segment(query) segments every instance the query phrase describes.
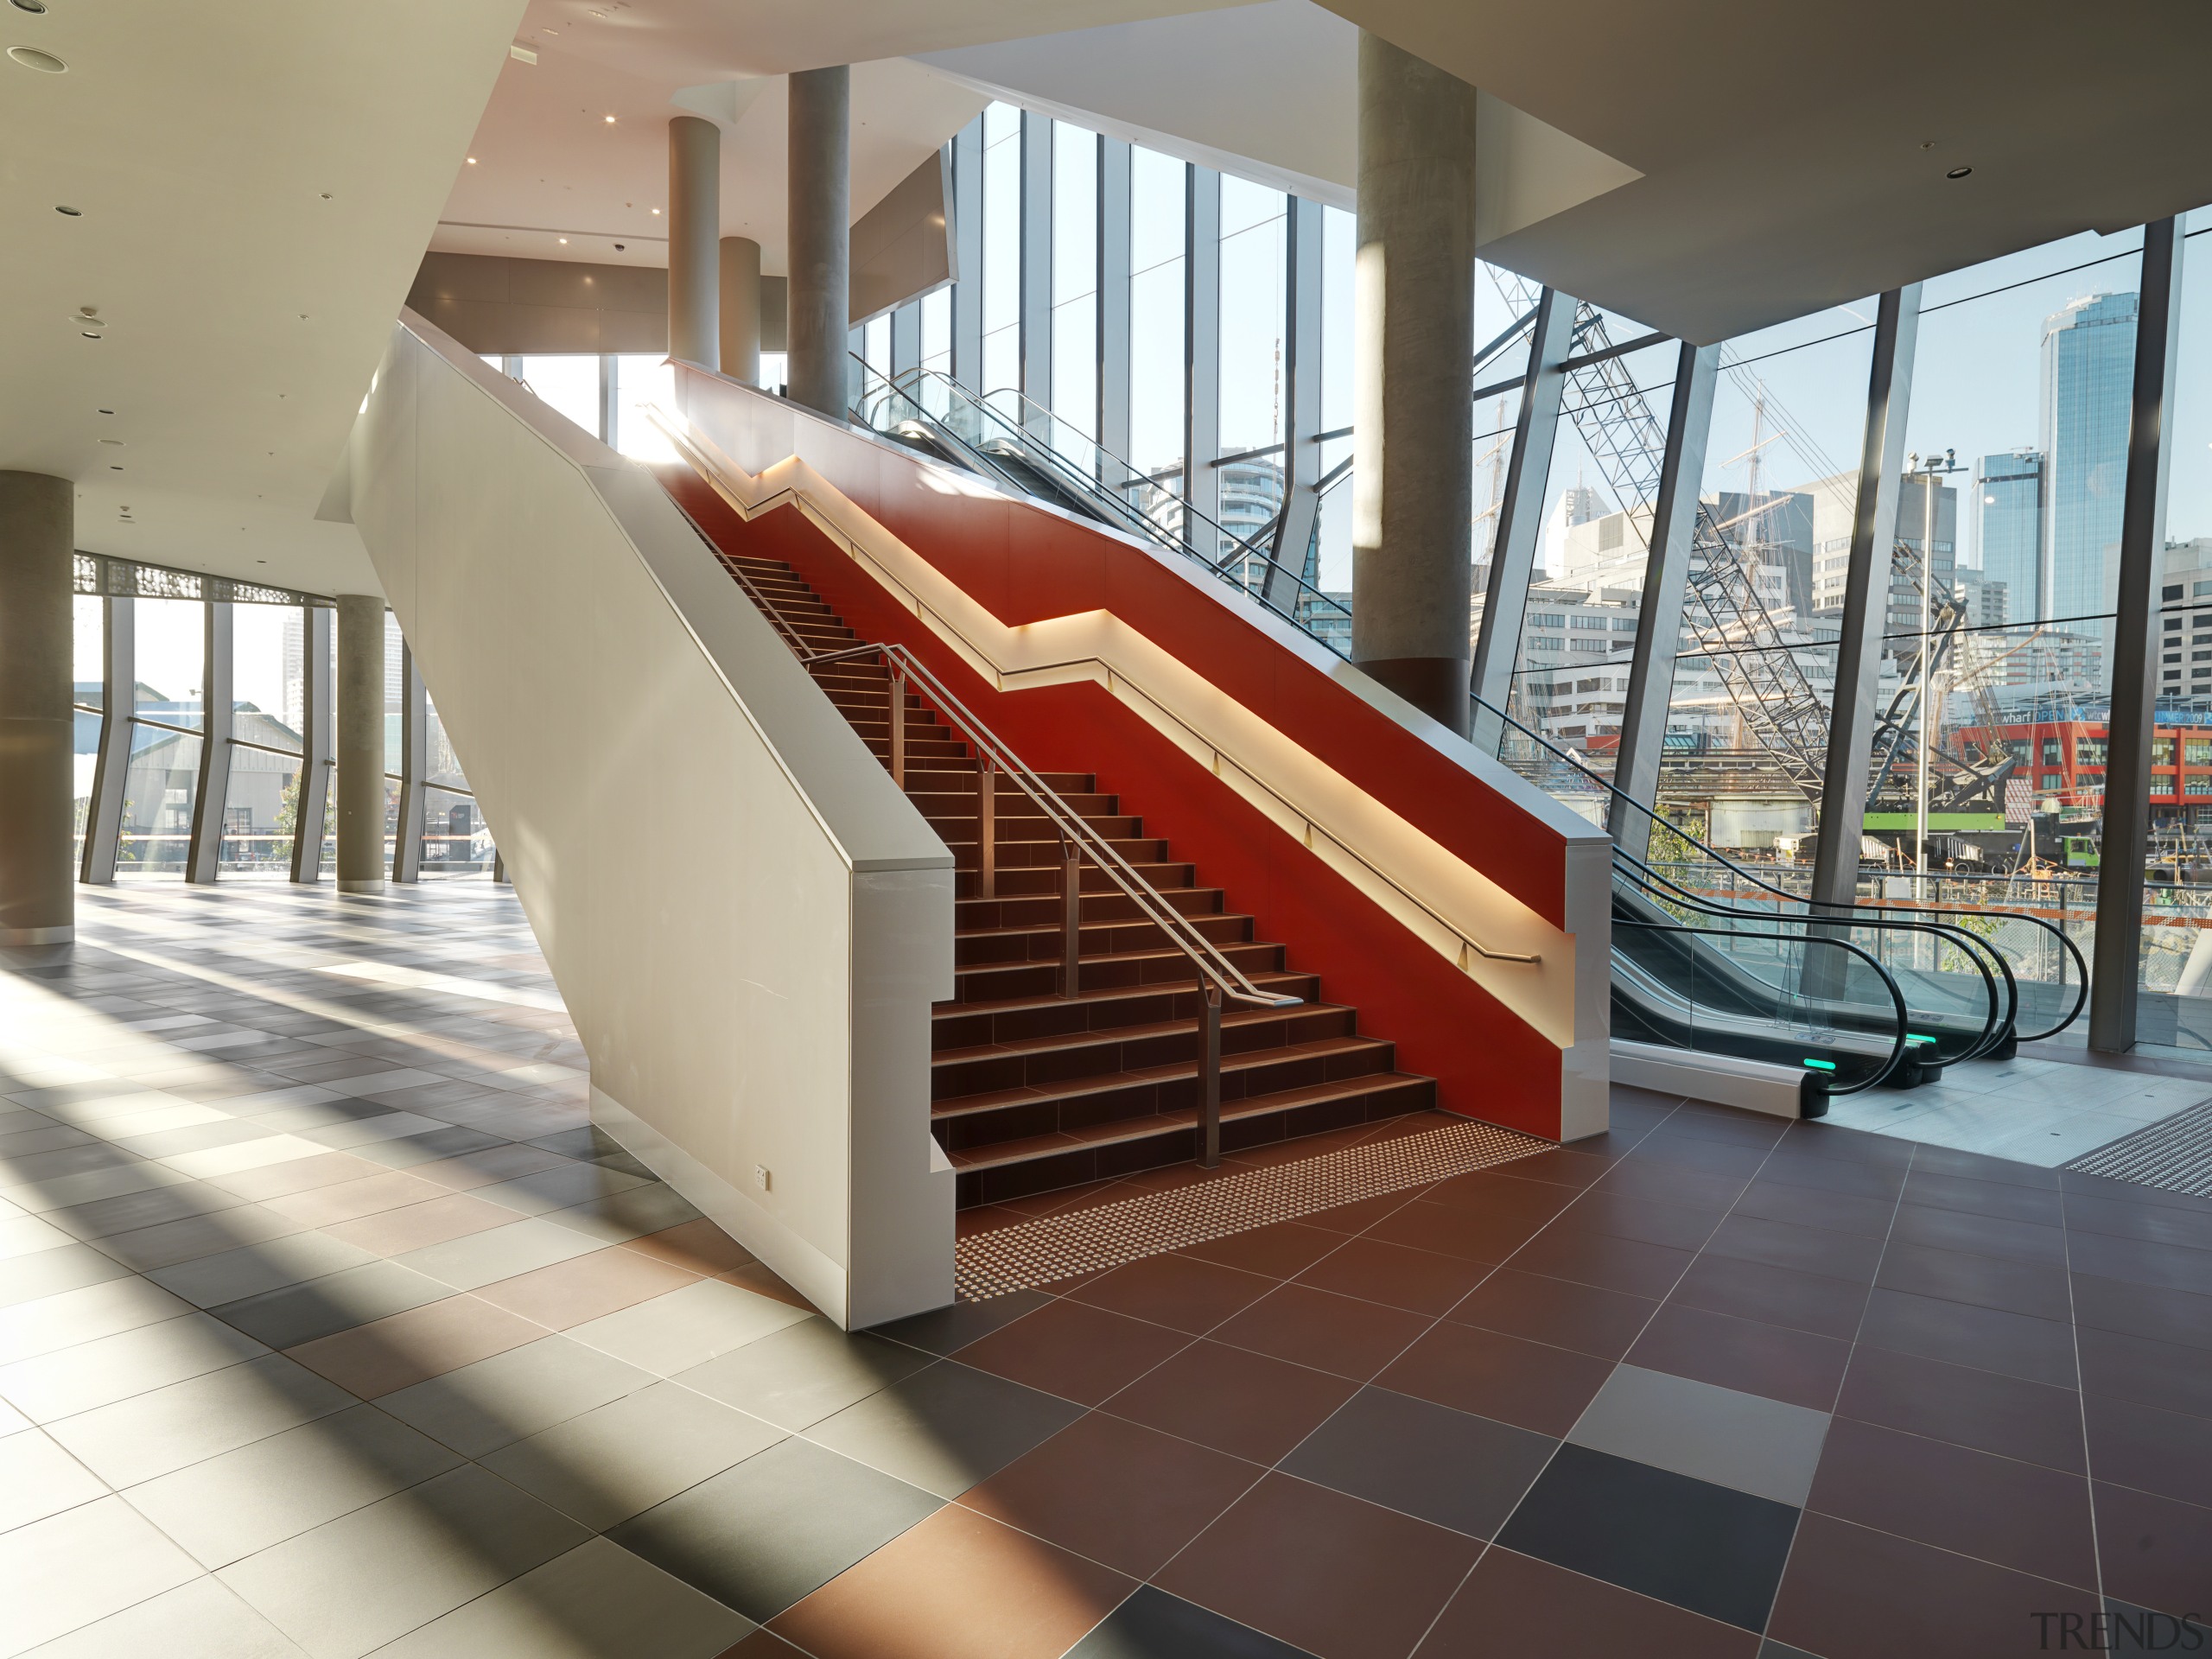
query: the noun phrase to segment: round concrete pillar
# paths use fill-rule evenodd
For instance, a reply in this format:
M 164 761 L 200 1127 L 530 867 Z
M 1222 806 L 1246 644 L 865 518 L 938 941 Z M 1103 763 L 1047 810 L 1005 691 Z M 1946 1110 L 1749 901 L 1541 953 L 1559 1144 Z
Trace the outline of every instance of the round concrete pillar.
M 1357 244 L 1355 272 L 1353 660 L 1374 677 L 1459 734 L 1469 730 L 1471 459 L 1471 386 L 1477 92 L 1467 83 L 1363 31 L 1358 54 Z
M 66 479 L 22 472 L 0 472 L 0 947 L 60 944 L 73 941 L 73 486 Z
M 757 385 L 760 378 L 760 248 L 757 242 L 747 238 L 725 237 L 720 240 L 720 367 L 723 374 L 749 385 Z
M 386 779 L 385 626 L 385 605 L 381 596 L 337 595 L 336 731 L 336 876 L 340 892 L 377 892 L 385 886 Z
M 789 260 L 788 392 L 790 398 L 842 421 L 849 404 L 849 69 L 842 66 L 791 73 L 789 78 L 787 210 Z
M 719 229 L 721 130 L 714 123 L 697 117 L 679 116 L 669 122 L 670 185 L 668 307 L 671 357 L 710 367 L 719 366 L 717 242 Z

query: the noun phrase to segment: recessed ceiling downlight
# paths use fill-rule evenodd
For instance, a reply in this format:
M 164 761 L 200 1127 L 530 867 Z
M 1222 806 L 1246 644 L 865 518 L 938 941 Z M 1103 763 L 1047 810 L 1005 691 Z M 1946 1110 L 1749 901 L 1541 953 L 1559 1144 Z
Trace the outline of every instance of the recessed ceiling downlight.
M 45 14 L 48 9 L 44 0 L 12 0 L 17 9 L 33 14 Z
M 83 217 L 81 209 L 66 205 L 57 205 L 55 210 L 58 213 L 70 217 Z
M 1969 176 L 1974 169 L 1970 166 L 1961 166 L 1948 170 L 1945 175 L 1947 179 L 1954 181 L 1961 180 Z
M 9 48 L 7 56 L 22 67 L 42 73 L 57 74 L 67 73 L 68 66 L 59 57 L 37 48 L 25 46 L 15 46 Z

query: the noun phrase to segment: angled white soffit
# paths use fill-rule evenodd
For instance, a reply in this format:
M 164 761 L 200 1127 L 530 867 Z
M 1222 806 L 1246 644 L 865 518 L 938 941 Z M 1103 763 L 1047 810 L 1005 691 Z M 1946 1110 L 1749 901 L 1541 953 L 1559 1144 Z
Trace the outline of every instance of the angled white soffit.
M 1306 0 L 1263 0 L 1259 3 L 923 54 L 916 60 L 985 92 L 1194 161 L 1348 209 L 1354 206 L 1357 173 L 1357 26 Z M 1632 181 L 1637 170 L 1484 91 L 1478 100 L 1477 241 L 1486 245 Z
M 383 0 L 369 8 L 251 0 L 201 8 L 164 0 L 105 0 L 32 12 L 8 7 L 6 41 L 54 54 L 67 72 L 44 74 L 0 57 L 0 287 L 9 302 L 0 322 L 0 466 L 75 479 L 79 549 L 321 591 L 376 589 L 353 530 L 313 518 L 520 13 L 522 0 Z M 75 320 L 88 305 L 100 320 L 89 329 Z

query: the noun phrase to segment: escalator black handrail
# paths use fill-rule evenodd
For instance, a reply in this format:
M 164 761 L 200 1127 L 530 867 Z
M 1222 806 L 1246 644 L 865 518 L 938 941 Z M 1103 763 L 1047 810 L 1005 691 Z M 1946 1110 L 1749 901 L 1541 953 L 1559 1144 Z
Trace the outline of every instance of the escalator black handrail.
M 1787 891 L 1738 864 L 1596 773 L 1581 757 L 1558 746 L 1478 696 L 1471 694 L 1471 702 L 1479 710 L 1492 715 L 1576 771 L 1580 777 L 1691 846 L 1742 880 L 1811 912 L 1818 901 Z M 2086 1006 L 2088 971 L 2081 950 L 2063 931 L 2041 918 L 2019 911 L 1982 910 L 1952 913 L 2002 916 L 2049 933 L 2075 964 L 2076 992 L 2074 1004 L 2057 1022 L 2041 1033 L 2017 1033 L 2018 1041 L 2037 1041 L 2056 1035 L 2073 1024 Z M 1941 915 L 1941 910 L 1919 911 L 1906 907 L 1854 903 L 1847 908 L 1853 918 L 1865 911 L 1881 918 Z M 1960 930 L 2002 964 L 2004 955 L 1961 925 Z M 1846 918 L 1832 914 L 1846 906 L 1822 904 L 1821 908 L 1840 922 Z M 2012 977 L 2007 963 L 2005 970 L 2008 979 Z
M 1897 1019 L 1897 1033 L 1890 1056 L 1879 1070 L 1864 1082 L 1847 1088 L 1828 1088 L 1824 1090 L 1832 1096 L 1847 1095 L 1874 1087 L 1890 1077 L 1901 1063 L 1908 1046 L 1909 1014 L 1901 991 L 1891 976 L 1869 952 L 1846 941 L 1811 936 L 1799 936 L 1777 933 L 1766 936 L 1790 943 L 1815 944 L 1839 949 L 1860 957 L 1875 973 L 1890 993 Z M 1726 933 L 1733 937 L 1761 937 L 1756 934 L 1738 934 L 1731 930 L 1707 929 L 1671 923 L 1646 922 L 1617 918 L 1614 925 L 1648 928 L 1656 931 L 1702 934 Z M 1775 988 L 1781 995 L 1795 995 Z
M 1746 918 L 1779 927 L 1795 923 L 1811 930 L 1838 924 L 1819 917 L 1783 918 L 1764 912 L 1736 909 L 1700 895 L 1649 868 L 1618 847 L 1614 850 L 1616 871 L 1649 891 L 1668 888 L 1675 897 L 1660 899 L 1709 916 Z M 2006 992 L 2001 1014 L 1997 980 L 1983 960 L 1981 950 L 1966 948 L 1962 952 L 1982 976 L 1987 1010 L 1980 1033 L 1963 1052 L 1944 1061 L 1948 1064 L 1980 1058 L 2002 1044 L 2018 1014 L 2018 985 L 1999 952 L 1986 951 L 1998 965 Z M 1889 931 L 1923 932 L 1960 944 L 1979 946 L 1986 944 L 1969 933 L 1939 924 L 1917 921 L 1884 921 L 1861 925 Z M 1929 1009 L 1930 1018 L 1919 1022 L 1942 1024 L 1944 1017 Z M 1745 937 L 1768 937 L 1747 931 Z

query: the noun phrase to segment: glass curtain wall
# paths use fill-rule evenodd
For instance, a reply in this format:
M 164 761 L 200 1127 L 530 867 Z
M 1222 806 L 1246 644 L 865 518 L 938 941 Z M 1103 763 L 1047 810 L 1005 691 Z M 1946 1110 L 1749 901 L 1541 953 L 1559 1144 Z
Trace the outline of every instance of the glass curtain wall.
M 73 598 L 73 869 L 81 868 L 89 807 L 104 721 L 105 659 L 103 600 L 96 596 L 79 594 Z
M 1163 522 L 1180 524 L 1173 507 L 1182 492 L 1187 391 L 1185 293 L 1189 167 L 1179 161 L 1137 145 L 1130 153 L 1130 453 L 1125 458 L 1135 471 L 1154 482 L 1152 496 L 1138 504 Z
M 1092 444 L 1098 437 L 1099 385 L 1098 244 L 1100 138 L 1096 133 L 1056 120 L 1053 124 L 1051 282 L 1052 407 L 1056 432 L 1053 446 L 1065 455 L 1096 465 Z M 1086 442 L 1067 442 L 1058 429 L 1064 428 Z
M 188 849 L 204 720 L 205 613 L 198 600 L 134 599 L 137 680 L 134 689 L 134 722 L 118 855 L 118 876 L 182 876 Z
M 1245 585 L 1255 586 L 1265 575 L 1268 532 L 1284 504 L 1286 475 L 1281 448 L 1284 438 L 1287 195 L 1226 174 L 1221 179 L 1217 451 L 1226 459 L 1216 462 L 1220 473 L 1220 525 L 1225 534 L 1221 551 L 1227 557 L 1236 539 L 1262 551 L 1237 556 Z
M 434 701 L 426 698 L 425 803 L 419 875 L 425 880 L 470 877 L 488 879 L 493 870 L 496 849 Z
M 289 880 L 302 761 L 302 617 L 297 607 L 236 603 L 232 606 L 232 738 L 219 860 L 219 874 Z
M 985 393 L 1021 386 L 1020 290 L 1021 280 L 1022 157 L 1020 111 L 1013 105 L 994 102 L 982 113 L 982 367 L 980 386 Z

